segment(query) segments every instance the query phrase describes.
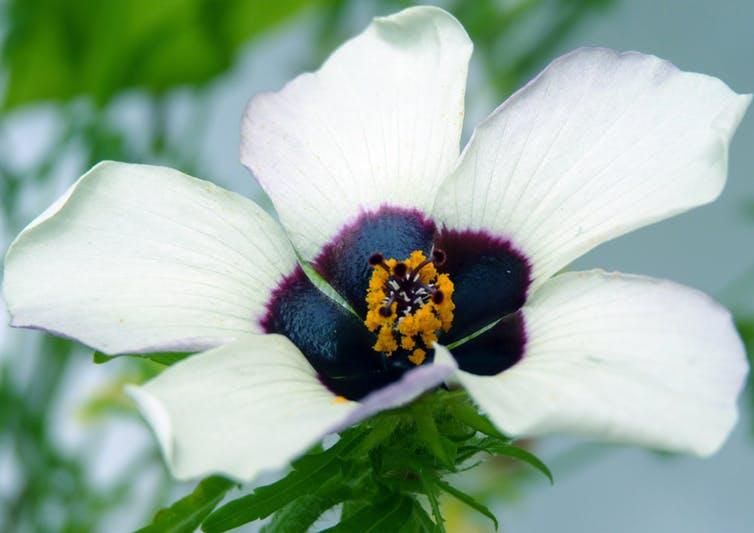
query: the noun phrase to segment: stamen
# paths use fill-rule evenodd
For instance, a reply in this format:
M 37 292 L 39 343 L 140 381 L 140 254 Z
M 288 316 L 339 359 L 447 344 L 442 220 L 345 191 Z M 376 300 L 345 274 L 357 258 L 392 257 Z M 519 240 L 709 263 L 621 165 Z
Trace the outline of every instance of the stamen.
M 433 262 L 432 259 L 426 259 L 420 263 L 412 272 L 412 279 L 414 282 L 419 279 L 419 273 L 421 269 L 430 264 Z
M 378 253 L 374 253 L 369 257 L 368 261 L 369 265 L 374 266 L 380 265 L 380 264 L 384 263 L 384 257 L 382 254 Z
M 441 266 L 446 262 L 447 257 L 444 251 L 440 249 L 433 249 L 432 252 L 433 261 L 436 266 Z
M 428 259 L 421 250 L 411 252 L 408 258 L 399 261 L 394 258 L 387 259 L 379 252 L 369 257 L 369 263 L 374 269 L 366 296 L 368 311 L 364 322 L 368 329 L 376 334 L 377 338 L 373 349 L 386 357 L 394 359 L 395 364 L 412 363 L 417 366 L 425 363 L 427 350 L 432 349 L 442 331 L 448 331 L 452 324 L 455 305 L 452 300 L 454 286 L 447 273 L 438 273 L 435 265 L 444 263 L 447 255 L 441 250 L 434 250 Z
M 376 267 L 378 266 L 382 268 L 390 274 L 390 268 L 386 263 L 382 254 L 378 253 L 374 253 L 369 257 L 368 262 L 370 266 Z

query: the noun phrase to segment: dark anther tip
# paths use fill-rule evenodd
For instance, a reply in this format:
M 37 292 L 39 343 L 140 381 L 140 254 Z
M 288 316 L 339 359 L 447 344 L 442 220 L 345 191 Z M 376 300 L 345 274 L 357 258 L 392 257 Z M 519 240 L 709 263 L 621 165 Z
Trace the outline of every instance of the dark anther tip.
M 381 307 L 379 310 L 379 314 L 384 317 L 390 317 L 392 314 L 392 309 L 389 307 Z
M 393 270 L 394 275 L 398 277 L 404 277 L 406 274 L 408 269 L 406 265 L 406 264 L 401 262 L 396 264 Z
M 374 266 L 375 266 L 379 265 L 383 263 L 384 259 L 383 255 L 379 253 L 374 253 L 369 257 L 368 261 L 369 265 Z
M 444 251 L 440 249 L 434 249 L 432 252 L 433 261 L 436 266 L 440 266 L 444 264 L 447 258 L 447 257 Z
M 432 300 L 435 304 L 439 304 L 443 302 L 444 300 L 444 293 L 440 290 L 436 290 L 432 295 Z

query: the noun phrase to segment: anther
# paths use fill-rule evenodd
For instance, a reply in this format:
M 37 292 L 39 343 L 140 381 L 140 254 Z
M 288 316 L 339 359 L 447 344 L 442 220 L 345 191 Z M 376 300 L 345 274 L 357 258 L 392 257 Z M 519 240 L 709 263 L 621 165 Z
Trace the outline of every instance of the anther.
M 433 262 L 431 259 L 426 259 L 420 263 L 416 268 L 414 268 L 411 274 L 412 275 L 412 279 L 415 281 L 419 279 L 419 274 L 420 270 L 429 264 Z
M 441 290 L 436 290 L 432 295 L 432 301 L 437 305 L 441 304 L 444 300 L 445 295 L 444 294 Z
M 374 266 L 376 266 L 383 263 L 384 261 L 384 257 L 382 254 L 378 253 L 374 253 L 369 257 L 368 261 L 369 265 Z
M 440 249 L 433 249 L 432 252 L 433 261 L 436 266 L 440 266 L 444 264 L 447 258 L 447 257 L 444 251 Z
M 426 348 L 430 348 L 442 331 L 448 331 L 453 321 L 453 285 L 448 275 L 426 267 L 433 264 L 442 264 L 447 260 L 443 250 L 433 250 L 428 258 L 418 249 L 405 260 L 387 259 L 380 253 L 373 253 L 367 260 L 374 270 L 366 297 L 369 307 L 365 322 L 368 329 L 378 335 L 373 349 L 389 357 L 395 353 L 400 354 L 396 360 L 391 362 L 391 369 L 396 361 L 419 366 L 424 362 Z M 377 271 L 377 267 L 385 271 Z M 425 348 L 417 348 L 421 344 Z
M 390 268 L 386 263 L 383 255 L 379 253 L 373 253 L 368 259 L 368 265 L 375 267 L 380 267 L 390 273 Z

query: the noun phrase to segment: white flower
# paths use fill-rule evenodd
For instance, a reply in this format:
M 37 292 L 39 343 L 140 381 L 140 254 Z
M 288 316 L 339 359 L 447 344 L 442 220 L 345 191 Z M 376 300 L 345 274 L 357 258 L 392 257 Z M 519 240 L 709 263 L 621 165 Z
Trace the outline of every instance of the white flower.
M 109 354 L 210 350 L 178 363 L 132 394 L 155 431 L 174 474 L 182 479 L 219 471 L 242 481 L 285 464 L 323 436 L 378 411 L 402 404 L 445 381 L 459 381 L 500 429 L 515 436 L 562 432 L 703 455 L 717 451 L 736 421 L 736 399 L 747 371 L 743 348 L 727 312 L 703 294 L 667 281 L 597 271 L 555 274 L 574 259 L 606 240 L 716 199 L 725 182 L 728 143 L 750 101 L 713 77 L 683 72 L 654 56 L 582 48 L 557 60 L 485 119 L 459 156 L 467 64 L 473 46 L 458 21 L 440 9 L 419 6 L 379 20 L 337 50 L 317 72 L 299 76 L 279 92 L 254 97 L 243 122 L 242 159 L 271 196 L 283 228 L 251 201 L 170 169 L 108 162 L 97 165 L 19 236 L 7 254 L 4 292 L 15 326 L 37 328 L 73 338 Z M 299 266 L 296 254 L 309 263 L 350 303 L 356 315 L 317 290 Z M 457 341 L 494 323 L 486 332 L 462 344 Z

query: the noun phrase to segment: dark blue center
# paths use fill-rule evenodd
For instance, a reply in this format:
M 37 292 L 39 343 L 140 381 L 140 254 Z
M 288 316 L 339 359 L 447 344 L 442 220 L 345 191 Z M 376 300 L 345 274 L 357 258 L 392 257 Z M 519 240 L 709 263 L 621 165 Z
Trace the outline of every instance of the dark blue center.
M 494 321 L 521 308 L 525 303 L 530 280 L 530 268 L 527 260 L 509 241 L 482 231 L 465 230 L 461 231 L 443 229 L 435 236 L 435 246 L 443 250 L 448 258 L 440 270 L 449 274 L 456 288 L 453 298 L 456 307 L 454 323 L 446 342 L 453 342 L 480 330 Z
M 404 258 L 417 249 L 429 255 L 432 249 L 442 249 L 446 259 L 440 270 L 448 273 L 455 286 L 454 300 L 456 307 L 453 327 L 439 342 L 446 344 L 462 338 L 502 318 L 493 328 L 452 351 L 461 369 L 480 375 L 494 375 L 512 366 L 522 357 L 525 345 L 525 326 L 521 314 L 515 312 L 524 304 L 530 281 L 530 268 L 524 256 L 507 240 L 479 231 L 436 230 L 435 224 L 416 211 L 384 207 L 374 212 L 367 213 L 341 231 L 315 260 L 314 267 L 351 305 L 358 317 L 320 292 L 299 268 L 287 277 L 274 292 L 268 305 L 268 312 L 261 323 L 266 332 L 284 334 L 295 343 L 319 374 L 321 381 L 335 393 L 350 399 L 358 399 L 398 379 L 413 366 L 406 363 L 405 358 L 389 358 L 371 349 L 375 339 L 362 322 L 366 312 L 365 295 L 372 269 L 368 263 L 370 257 L 377 252 L 385 257 Z
M 435 224 L 417 211 L 413 210 L 384 207 L 376 211 L 363 214 L 353 223 L 347 226 L 326 246 L 315 260 L 314 267 L 330 284 L 340 294 L 348 301 L 356 312 L 363 317 L 366 313 L 365 294 L 373 270 L 367 261 L 376 252 L 387 258 L 407 258 L 414 250 L 419 250 L 429 255 L 435 230 Z

